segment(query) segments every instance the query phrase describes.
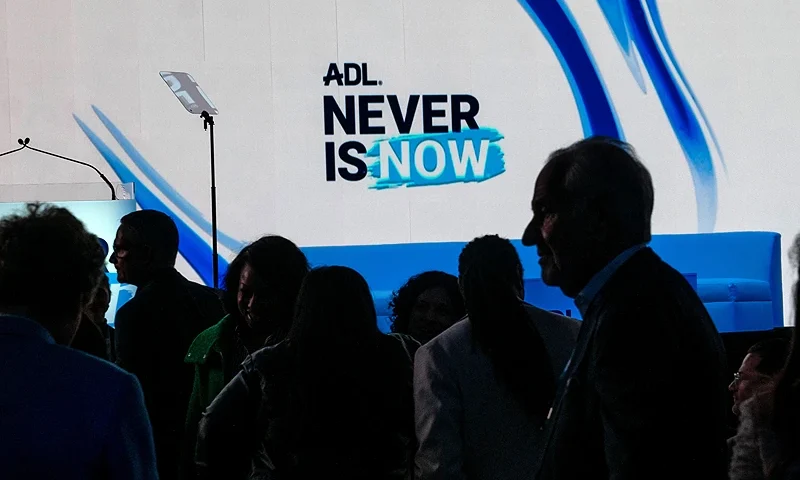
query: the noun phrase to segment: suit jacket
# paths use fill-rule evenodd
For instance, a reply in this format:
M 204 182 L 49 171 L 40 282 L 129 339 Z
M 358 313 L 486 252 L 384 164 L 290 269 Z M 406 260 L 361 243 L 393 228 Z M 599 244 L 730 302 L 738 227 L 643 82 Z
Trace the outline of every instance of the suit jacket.
M 414 383 L 416 429 L 419 446 L 416 458 L 417 479 L 496 479 L 500 480 L 531 479 L 535 473 L 536 459 L 536 445 L 540 442 L 542 418 L 532 418 L 504 386 L 497 381 L 490 359 L 474 344 L 470 320 L 463 319 L 418 350 L 415 358 Z M 550 313 L 532 306 L 526 306 L 532 322 L 542 337 L 552 363 L 555 379 L 560 375 L 574 347 L 580 324 L 575 320 Z
M 177 478 L 181 444 L 194 373 L 192 366 L 183 362 L 184 358 L 193 340 L 201 332 L 217 322 L 224 314 L 221 302 L 213 289 L 188 281 L 174 269 L 163 272 L 149 284 L 138 289 L 136 295 L 117 312 L 115 323 L 117 349 L 117 365 L 137 376 L 141 383 L 152 424 L 160 477 L 165 480 Z
M 38 323 L 19 317 L 0 316 L 0 435 L 0 477 L 5 480 L 72 479 L 157 480 L 157 475 L 152 435 L 141 389 L 135 377 L 107 362 L 68 347 L 57 345 L 50 334 Z
M 687 476 L 708 479 L 726 479 L 726 402 L 725 353 L 720 337 L 701 301 L 683 276 L 665 263 L 648 247 L 635 254 L 612 275 L 588 307 L 573 357 L 560 387 L 553 413 L 548 423 L 546 447 L 542 453 L 543 463 L 537 479 L 673 479 Z

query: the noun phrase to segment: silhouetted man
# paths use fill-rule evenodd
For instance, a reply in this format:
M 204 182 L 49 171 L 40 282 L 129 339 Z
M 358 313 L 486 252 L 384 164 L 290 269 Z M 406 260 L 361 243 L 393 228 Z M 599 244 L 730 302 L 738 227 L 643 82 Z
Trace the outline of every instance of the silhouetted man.
M 741 415 L 740 406 L 754 395 L 771 384 L 777 375 L 783 368 L 789 353 L 790 346 L 788 341 L 780 338 L 774 338 L 758 342 L 750 347 L 740 366 L 728 388 L 733 398 L 732 412 L 738 417 Z M 731 436 L 728 441 L 729 453 L 732 453 L 736 436 Z
M 153 427 L 159 471 L 162 480 L 177 478 L 180 446 L 185 424 L 186 412 L 193 381 L 193 368 L 182 361 L 193 339 L 202 331 L 217 322 L 224 314 L 221 302 L 213 290 L 189 281 L 179 274 L 174 267 L 177 256 L 179 239 L 177 229 L 172 219 L 164 213 L 152 210 L 142 210 L 123 216 L 114 242 L 111 262 L 115 265 L 120 283 L 128 283 L 137 286 L 137 294 L 117 312 L 115 321 L 117 348 L 117 364 L 137 376 L 141 382 Z
M 733 408 L 733 413 L 738 416 L 740 412 L 739 408 L 741 404 L 750 398 L 761 388 L 769 384 L 782 369 L 786 361 L 789 350 L 789 342 L 779 338 L 773 338 L 756 343 L 749 348 L 740 366 L 728 388 L 732 395 L 734 401 Z
M 157 476 L 152 434 L 139 382 L 134 376 L 109 363 L 67 347 L 75 336 L 82 313 L 101 277 L 105 257 L 94 235 L 88 233 L 81 222 L 65 209 L 31 204 L 26 215 L 9 216 L 0 221 L 0 479 L 74 479 L 155 480 Z
M 686 476 L 709 479 L 726 479 L 726 401 L 725 356 L 721 340 L 702 302 L 684 277 L 664 262 L 646 245 L 651 239 L 651 219 L 654 197 L 651 176 L 627 143 L 607 138 L 590 138 L 552 153 L 537 179 L 532 204 L 533 218 L 524 233 L 523 244 L 537 247 L 544 283 L 558 287 L 573 299 L 584 320 L 573 356 L 564 372 L 547 428 L 538 479 L 674 479 Z

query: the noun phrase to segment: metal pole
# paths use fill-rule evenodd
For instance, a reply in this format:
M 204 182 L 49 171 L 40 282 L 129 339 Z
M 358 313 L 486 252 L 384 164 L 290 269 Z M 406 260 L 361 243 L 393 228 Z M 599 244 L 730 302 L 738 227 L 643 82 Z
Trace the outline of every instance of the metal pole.
M 212 116 L 205 111 L 200 115 L 204 120 L 204 129 L 209 129 L 210 137 L 210 155 L 211 177 L 211 206 L 212 228 L 212 253 L 213 289 L 219 288 L 218 269 L 218 251 L 217 228 L 217 211 L 216 192 L 215 169 L 214 127 L 214 121 Z

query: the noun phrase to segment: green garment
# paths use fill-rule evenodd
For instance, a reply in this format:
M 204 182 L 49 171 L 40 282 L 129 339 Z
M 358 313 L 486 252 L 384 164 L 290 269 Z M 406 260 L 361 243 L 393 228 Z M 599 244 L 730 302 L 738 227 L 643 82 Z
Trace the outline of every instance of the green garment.
M 192 344 L 184 361 L 195 366 L 195 375 L 193 388 L 188 407 L 187 413 L 181 477 L 185 479 L 194 478 L 194 455 L 198 425 L 203 413 L 207 407 L 227 384 L 239 372 L 241 363 L 246 356 L 236 338 L 236 318 L 227 314 L 221 321 L 199 334 Z

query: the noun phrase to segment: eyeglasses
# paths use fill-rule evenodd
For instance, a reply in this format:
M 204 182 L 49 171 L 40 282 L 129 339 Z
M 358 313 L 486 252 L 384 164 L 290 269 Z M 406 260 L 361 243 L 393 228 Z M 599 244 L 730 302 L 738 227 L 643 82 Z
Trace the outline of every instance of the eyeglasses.
M 116 258 L 123 259 L 129 255 L 129 249 L 125 247 L 115 246 L 114 246 L 112 250 L 112 256 Z
M 733 375 L 733 379 L 734 383 L 739 384 L 743 379 L 747 378 L 743 376 L 741 372 L 735 372 Z M 751 377 L 751 380 L 769 380 L 771 377 L 767 375 L 760 374 L 756 374 Z

